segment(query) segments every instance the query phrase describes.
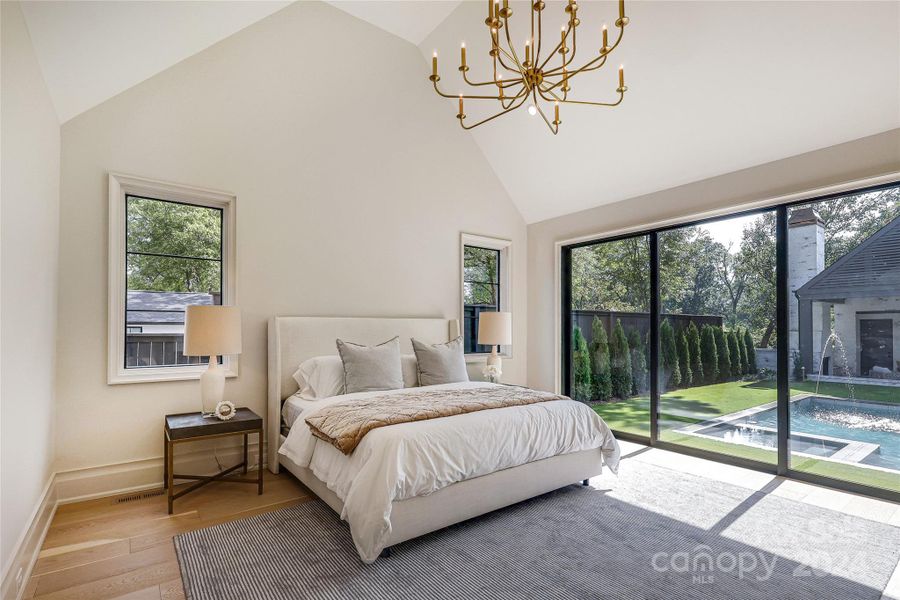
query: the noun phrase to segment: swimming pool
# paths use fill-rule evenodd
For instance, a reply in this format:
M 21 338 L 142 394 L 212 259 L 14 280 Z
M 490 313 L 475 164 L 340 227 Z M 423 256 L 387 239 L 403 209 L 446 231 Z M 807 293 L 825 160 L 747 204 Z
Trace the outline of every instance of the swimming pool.
M 859 463 L 900 471 L 900 404 L 895 405 L 862 401 L 842 400 L 823 397 L 811 396 L 791 402 L 791 451 L 817 456 L 831 457 L 848 447 L 851 441 L 877 445 L 878 449 L 861 458 Z M 719 438 L 730 442 L 777 448 L 777 417 L 775 407 L 738 418 L 697 430 L 693 433 Z

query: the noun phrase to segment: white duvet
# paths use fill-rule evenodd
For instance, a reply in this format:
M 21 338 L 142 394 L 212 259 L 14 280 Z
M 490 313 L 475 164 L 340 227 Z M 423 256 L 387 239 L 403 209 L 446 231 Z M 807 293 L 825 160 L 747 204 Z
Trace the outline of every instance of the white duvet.
M 304 419 L 328 404 L 393 392 L 364 392 L 304 403 L 280 452 L 298 465 L 308 468 L 342 500 L 344 505 L 341 517 L 349 523 L 355 545 L 363 562 L 372 563 L 384 548 L 391 531 L 391 502 L 432 493 L 454 483 L 561 454 L 600 448 L 604 463 L 615 473 L 618 467 L 619 447 L 609 428 L 595 412 L 581 402 L 560 400 L 476 412 L 379 428 L 369 431 L 349 457 L 311 433 Z M 432 389 L 473 388 L 495 385 L 480 381 L 428 387 Z

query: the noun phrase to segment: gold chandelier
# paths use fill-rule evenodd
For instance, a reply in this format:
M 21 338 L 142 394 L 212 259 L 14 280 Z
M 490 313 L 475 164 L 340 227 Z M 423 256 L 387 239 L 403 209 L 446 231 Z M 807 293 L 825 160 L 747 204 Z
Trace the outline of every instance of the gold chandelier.
M 463 129 L 471 129 L 521 107 L 531 98 L 528 110 L 531 115 L 539 113 L 554 135 L 558 133 L 560 123 L 559 104 L 575 104 L 611 107 L 621 104 L 627 89 L 624 83 L 624 66 L 619 67 L 618 99 L 613 102 L 598 102 L 569 99 L 570 83 L 575 76 L 604 67 L 609 54 L 615 50 L 622 39 L 625 26 L 630 22 L 624 11 L 624 0 L 618 2 L 619 16 L 614 25 L 619 29 L 615 44 L 609 46 L 607 26 L 602 26 L 602 44 L 598 55 L 580 67 L 572 68 L 576 52 L 576 31 L 581 22 L 577 16 L 578 6 L 575 0 L 569 0 L 565 8 L 568 17 L 567 24 L 562 26 L 559 41 L 542 62 L 542 15 L 546 5 L 542 0 L 530 1 L 531 6 L 531 36 L 525 43 L 522 61 L 511 41 L 509 20 L 513 13 L 509 6 L 509 0 L 503 0 L 501 9 L 500 1 L 488 0 L 488 17 L 484 20 L 490 31 L 491 49 L 489 53 L 493 62 L 493 81 L 475 82 L 468 80 L 465 42 L 461 44 L 459 70 L 468 86 L 496 88 L 496 95 L 481 95 L 459 94 L 459 111 L 457 117 Z M 468 126 L 465 121 L 464 103 L 465 99 L 499 101 L 501 111 Z M 447 98 L 458 97 L 442 92 L 437 85 L 440 81 L 436 50 L 432 60 L 432 73 L 429 79 L 440 96 Z M 542 109 L 540 100 L 553 104 L 554 118 L 551 123 Z M 500 35 L 501 29 L 505 31 L 505 48 Z M 560 59 L 555 66 L 549 63 L 558 55 Z

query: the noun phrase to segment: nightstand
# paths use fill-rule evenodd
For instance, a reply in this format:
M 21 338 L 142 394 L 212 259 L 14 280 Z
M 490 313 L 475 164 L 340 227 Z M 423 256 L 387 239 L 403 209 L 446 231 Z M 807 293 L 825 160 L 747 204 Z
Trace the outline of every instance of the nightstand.
M 238 408 L 233 418 L 226 421 L 213 417 L 203 417 L 200 412 L 168 415 L 165 416 L 164 452 L 164 486 L 168 491 L 168 513 L 173 514 L 173 501 L 209 483 L 219 480 L 226 482 L 257 484 L 260 496 L 263 492 L 263 470 L 262 466 L 263 446 L 263 419 L 248 408 Z M 243 462 L 210 476 L 174 474 L 174 450 L 176 445 L 185 442 L 209 439 L 243 434 Z M 259 465 L 257 478 L 222 478 L 238 469 L 242 469 L 242 473 L 246 475 L 248 468 L 248 437 L 257 433 L 259 441 Z M 174 479 L 199 480 L 184 490 L 174 493 Z

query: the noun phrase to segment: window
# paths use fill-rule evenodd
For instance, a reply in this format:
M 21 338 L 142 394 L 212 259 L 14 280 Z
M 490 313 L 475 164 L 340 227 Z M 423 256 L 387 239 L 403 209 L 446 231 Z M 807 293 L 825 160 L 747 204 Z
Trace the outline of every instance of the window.
M 463 234 L 462 241 L 462 319 L 465 354 L 475 355 L 489 353 L 492 348 L 477 343 L 478 320 L 480 313 L 490 311 L 510 311 L 509 293 L 511 242 L 507 240 Z M 509 348 L 501 348 L 505 356 L 509 356 Z
M 569 379 L 573 398 L 589 404 L 615 430 L 642 436 L 650 435 L 649 400 L 649 351 L 650 305 L 649 236 L 643 235 L 592 244 L 571 249 L 572 337 Z M 612 280 L 618 285 L 607 285 Z M 622 410 L 626 405 L 631 410 Z
M 769 205 L 751 210 L 602 239 L 577 242 L 560 246 L 561 390 L 590 405 L 619 435 L 663 448 L 894 500 L 900 498 L 900 273 L 900 183 L 895 181 L 866 188 Z
M 188 305 L 234 304 L 234 196 L 124 176 L 110 175 L 109 354 L 109 383 L 123 383 L 197 378 L 203 369 L 208 357 L 187 357 L 183 355 L 184 311 Z M 236 376 L 237 360 L 226 356 L 223 363 L 229 375 Z

